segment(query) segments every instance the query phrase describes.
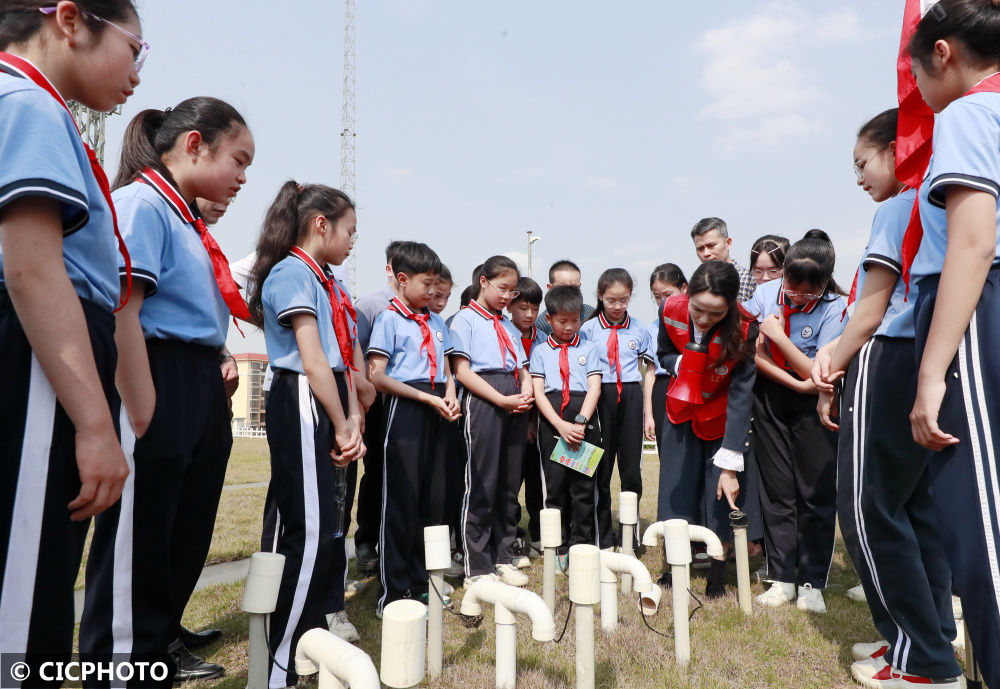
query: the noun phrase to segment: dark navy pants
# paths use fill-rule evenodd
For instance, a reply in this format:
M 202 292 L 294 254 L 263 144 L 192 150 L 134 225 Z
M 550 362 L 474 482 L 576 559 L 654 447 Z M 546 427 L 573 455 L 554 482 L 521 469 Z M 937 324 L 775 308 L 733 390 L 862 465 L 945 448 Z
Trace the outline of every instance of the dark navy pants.
M 989 686 L 1000 687 L 1000 517 L 1000 482 L 998 466 L 1000 451 L 1000 350 L 997 346 L 997 337 L 1000 333 L 1000 271 L 995 267 L 989 273 L 978 304 L 957 353 L 946 374 L 946 390 L 938 418 L 940 429 L 960 439 L 958 444 L 931 455 L 929 464 L 941 538 L 951 566 L 955 592 L 962 600 L 965 622 L 985 683 Z M 920 280 L 916 308 L 917 362 L 922 356 L 937 296 L 937 275 Z
M 950 642 L 956 632 L 951 602 L 951 573 L 938 533 L 928 465 L 929 452 L 912 441 L 909 413 L 915 400 L 917 367 L 913 339 L 878 337 L 864 345 L 848 369 L 841 402 L 838 462 L 838 512 L 845 543 L 862 583 L 876 628 L 891 645 L 884 659 L 901 672 L 932 678 L 954 677 L 961 673 Z

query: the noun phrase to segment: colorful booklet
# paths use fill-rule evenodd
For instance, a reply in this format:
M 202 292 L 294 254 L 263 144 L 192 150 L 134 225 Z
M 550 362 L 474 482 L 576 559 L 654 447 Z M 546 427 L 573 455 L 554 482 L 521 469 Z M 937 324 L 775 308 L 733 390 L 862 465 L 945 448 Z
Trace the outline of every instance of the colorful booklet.
M 582 442 L 574 452 L 560 436 L 556 445 L 549 459 L 592 478 L 604 452 L 603 449 L 587 442 Z

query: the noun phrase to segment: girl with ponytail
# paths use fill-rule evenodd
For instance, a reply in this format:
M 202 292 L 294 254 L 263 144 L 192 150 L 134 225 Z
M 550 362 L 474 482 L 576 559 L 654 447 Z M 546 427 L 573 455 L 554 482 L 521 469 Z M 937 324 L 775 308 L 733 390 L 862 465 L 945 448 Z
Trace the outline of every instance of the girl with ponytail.
M 325 613 L 333 615 L 344 639 L 353 642 L 361 640 L 343 611 L 344 580 L 347 566 L 344 541 L 344 488 L 356 485 L 356 461 L 365 454 L 357 392 L 359 380 L 353 378 L 357 349 L 356 315 L 345 286 L 331 276 L 327 264 L 340 265 L 346 260 L 356 237 L 356 215 L 352 201 L 340 190 L 317 184 L 303 185 L 286 181 L 268 211 L 258 241 L 249 304 L 255 320 L 263 324 L 268 357 L 274 376 L 267 402 L 267 434 L 270 451 L 271 477 L 265 511 L 276 510 L 282 524 L 276 540 L 262 544 L 262 550 L 281 553 L 286 561 L 269 635 L 272 661 L 269 683 L 271 687 L 295 686 L 294 655 L 299 638 L 308 629 L 327 626 Z M 334 582 L 334 592 L 329 591 L 326 582 Z M 326 609 L 332 593 L 332 609 Z
M 87 572 L 87 595 L 80 636 L 81 652 L 108 653 L 124 645 L 136 653 L 172 653 L 179 670 L 174 680 L 219 677 L 224 668 L 199 661 L 176 642 L 181 616 L 207 556 L 232 441 L 229 406 L 221 369 L 233 367 L 224 346 L 231 314 L 249 322 L 252 318 L 231 277 L 228 263 L 198 212 L 197 198 L 221 204 L 239 193 L 254 155 L 254 140 L 242 116 L 224 101 L 204 97 L 188 99 L 171 109 L 142 111 L 127 125 L 113 198 L 123 239 L 131 258 L 133 294 L 121 313 L 138 315 L 115 332 L 119 355 L 117 378 L 126 408 L 132 398 L 154 405 L 148 429 L 133 427 L 123 418 L 122 445 L 133 466 L 133 477 L 124 489 L 122 502 L 97 520 Z M 111 601 L 129 600 L 131 616 L 113 618 Z M 155 403 L 140 396 L 150 380 L 155 391 Z
M 1000 423 L 1000 359 L 996 342 L 1000 327 L 1000 107 L 1000 0 L 941 0 L 921 19 L 911 41 L 912 70 L 922 97 L 936 114 L 933 136 L 933 156 L 918 195 L 919 223 L 911 223 L 903 246 L 903 275 L 918 292 L 915 305 L 916 347 L 920 362 L 916 398 L 910 417 L 914 440 L 934 452 L 929 463 L 942 540 L 951 563 L 954 586 L 967 610 L 978 611 L 966 621 L 985 684 L 1000 687 L 1000 605 L 997 578 L 1000 535 L 995 529 L 1000 512 L 996 499 L 1000 433 L 991 429 Z

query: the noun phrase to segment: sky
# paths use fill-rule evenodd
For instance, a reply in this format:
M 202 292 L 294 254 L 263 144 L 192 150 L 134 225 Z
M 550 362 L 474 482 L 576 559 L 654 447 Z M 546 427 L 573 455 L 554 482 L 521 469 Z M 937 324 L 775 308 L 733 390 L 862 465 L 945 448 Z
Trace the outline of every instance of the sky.
M 896 104 L 895 64 L 904 0 L 655 2 L 644 0 L 616 3 L 569 0 L 487 2 L 395 0 L 358 0 L 356 9 L 357 291 L 363 296 L 384 284 L 384 246 L 393 239 L 421 240 L 435 249 L 457 278 L 449 314 L 476 264 L 493 254 L 509 254 L 527 274 L 527 230 L 542 238 L 533 247 L 532 275 L 545 287 L 547 267 L 566 257 L 582 266 L 584 296 L 593 304 L 596 279 L 605 268 L 625 267 L 636 279 L 631 314 L 647 323 L 655 315 L 647 278 L 655 265 L 675 261 L 689 276 L 698 264 L 689 232 L 700 217 L 719 216 L 729 224 L 734 257 L 746 267 L 754 238 L 771 232 L 796 240 L 814 226 L 828 231 L 838 249 L 836 279 L 849 288 L 876 209 L 850 169 L 857 130 L 867 119 Z M 134 97 L 107 123 L 107 168 L 113 177 L 125 125 L 141 109 L 170 107 L 191 96 L 208 95 L 225 99 L 244 114 L 255 138 L 256 156 L 242 192 L 213 232 L 232 261 L 252 251 L 267 208 L 285 179 L 339 186 L 344 18 L 341 1 L 138 1 L 144 38 L 153 46 Z M 232 327 L 228 343 L 233 352 L 264 352 L 263 335 L 250 327 L 244 340 Z

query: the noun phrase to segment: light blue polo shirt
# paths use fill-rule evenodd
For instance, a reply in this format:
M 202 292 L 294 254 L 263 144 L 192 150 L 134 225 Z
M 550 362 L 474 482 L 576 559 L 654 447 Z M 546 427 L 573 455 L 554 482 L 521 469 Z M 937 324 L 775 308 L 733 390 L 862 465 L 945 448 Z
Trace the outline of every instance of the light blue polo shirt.
M 593 375 L 602 375 L 599 358 L 594 344 L 583 340 L 577 335 L 567 349 L 569 371 L 569 388 L 571 392 L 588 392 L 588 378 Z M 563 384 L 559 366 L 559 361 L 561 350 L 557 341 L 551 337 L 544 340 L 533 348 L 530 360 L 529 372 L 532 377 L 544 379 L 544 392 L 562 392 Z
M 271 368 L 292 370 L 301 374 L 305 373 L 292 325 L 292 317 L 297 314 L 307 313 L 316 317 L 321 345 L 332 371 L 346 371 L 333 325 L 332 305 L 326 288 L 306 263 L 294 256 L 288 256 L 275 265 L 265 281 L 262 290 L 265 341 Z M 347 293 L 346 287 L 337 280 L 336 285 L 340 292 L 342 304 Z M 344 311 L 349 329 L 353 333 L 355 325 L 345 307 Z
M 76 294 L 110 311 L 117 308 L 120 296 L 118 248 L 111 213 L 91 168 L 86 150 L 72 118 L 60 102 L 29 79 L 0 72 L 0 211 L 16 200 L 32 196 L 52 199 L 59 204 L 63 229 L 62 249 L 65 267 Z M 4 281 L 1 248 L 0 250 L 0 284 Z
M 823 298 L 815 301 L 806 306 L 807 310 L 792 313 L 789 319 L 789 336 L 793 344 L 809 358 L 814 358 L 817 350 L 840 335 L 846 324 L 846 319 L 841 320 L 847 301 L 839 295 L 828 294 Z M 769 315 L 783 315 L 784 307 L 781 301 L 783 280 L 777 279 L 764 283 L 758 287 L 746 305 L 751 314 L 756 314 L 759 322 Z
M 857 296 L 861 294 L 867 271 L 874 264 L 902 275 L 902 240 L 908 225 L 917 193 L 915 189 L 909 189 L 885 201 L 878 209 L 874 218 L 869 243 L 864 252 L 858 277 Z M 915 337 L 913 309 L 917 294 L 916 287 L 912 286 L 907 298 L 905 282 L 898 278 L 881 324 L 875 334 L 906 339 Z
M 948 239 L 946 213 L 944 207 L 947 187 L 954 185 L 962 186 L 988 193 L 995 197 L 1000 196 L 1000 93 L 984 92 L 963 97 L 948 105 L 935 119 L 933 138 L 933 150 L 927 175 L 921 185 L 919 206 L 924 235 L 911 270 L 912 282 L 924 276 L 941 274 Z M 1000 260 L 1000 232 L 998 232 L 995 260 Z M 997 225 L 1000 230 L 1000 208 L 997 209 Z
M 621 382 L 641 382 L 639 360 L 643 359 L 655 365 L 655 347 L 648 327 L 640 321 L 632 318 L 626 313 L 622 327 L 617 330 L 619 360 L 621 368 Z M 594 343 L 598 355 L 604 383 L 616 383 L 617 378 L 614 366 L 609 363 L 607 342 L 612 325 L 604 318 L 603 313 L 583 323 L 579 332 L 582 339 Z
M 144 182 L 134 182 L 113 192 L 112 196 L 118 215 L 120 230 L 131 256 L 134 289 L 147 289 L 140 313 L 140 321 L 145 337 L 180 341 L 220 348 L 225 342 L 229 320 L 229 312 L 215 279 L 210 257 L 193 225 L 187 223 L 157 190 Z M 200 218 L 196 205 L 192 204 L 192 214 Z
M 373 325 L 378 316 L 387 308 L 396 294 L 386 283 L 377 291 L 364 296 L 358 300 L 355 306 L 357 317 L 358 340 L 361 346 L 362 352 L 366 352 L 370 343 L 370 339 Z
M 521 344 L 521 334 L 509 319 L 501 314 L 501 323 L 508 334 L 516 354 L 516 359 L 506 347 L 501 358 L 499 339 L 492 319 L 486 310 L 476 302 L 471 302 L 469 306 L 460 310 L 452 322 L 451 333 L 455 349 L 453 354 L 469 360 L 472 372 L 497 371 L 501 370 L 510 372 L 528 365 L 528 361 Z
M 657 345 L 659 332 L 659 319 L 652 322 L 648 327 L 648 332 L 651 352 L 655 353 Z M 662 367 L 657 357 L 653 356 L 653 361 L 655 368 L 655 376 L 669 375 L 666 369 Z
M 430 383 L 430 364 L 426 351 L 421 350 L 423 339 L 420 328 L 417 322 L 391 309 L 386 309 L 376 318 L 371 331 L 368 355 L 379 354 L 388 358 L 386 373 L 395 380 L 407 383 L 415 382 L 422 383 Z M 437 314 L 424 309 L 430 316 L 427 324 L 430 330 L 435 349 L 437 368 L 434 383 L 445 383 L 445 356 L 451 354 L 453 350 L 451 337 L 443 319 Z

